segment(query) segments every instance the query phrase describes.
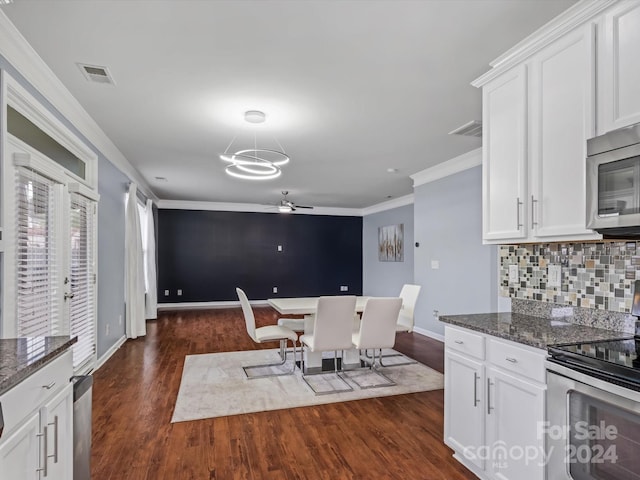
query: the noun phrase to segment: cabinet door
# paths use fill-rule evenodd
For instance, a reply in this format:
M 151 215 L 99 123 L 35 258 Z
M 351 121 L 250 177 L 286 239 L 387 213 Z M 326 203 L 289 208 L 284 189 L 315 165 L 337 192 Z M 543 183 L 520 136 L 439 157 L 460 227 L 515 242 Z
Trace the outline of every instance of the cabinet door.
M 42 408 L 40 412 L 41 430 L 46 426 L 47 430 L 47 461 L 48 477 L 52 480 L 63 480 L 73 478 L 73 395 L 73 384 L 68 384 L 65 388 Z
M 0 439 L 0 476 L 4 479 L 38 480 L 40 477 L 39 469 L 40 465 L 40 451 L 39 444 L 40 440 L 39 431 L 39 416 L 37 413 L 16 430 L 12 435 L 5 439 Z
M 609 10 L 604 19 L 604 32 L 599 51 L 602 59 L 599 65 L 599 82 L 598 91 L 599 103 L 598 130 L 600 134 L 625 126 L 640 122 L 640 63 L 638 57 L 640 50 L 640 2 L 636 1 L 623 2 Z
M 472 463 L 480 469 L 484 469 L 484 460 L 481 448 L 484 444 L 484 412 L 483 391 L 484 379 L 482 363 L 472 360 L 467 357 L 448 351 L 445 355 L 445 422 L 444 426 L 445 442 L 467 461 Z
M 531 180 L 531 194 L 527 199 L 530 216 L 529 226 L 534 237 L 573 236 L 583 235 L 592 238 L 599 238 L 597 234 L 586 228 L 585 182 L 586 168 L 586 139 L 595 136 L 595 31 L 589 26 L 577 30 L 561 38 L 534 56 L 531 61 L 529 91 L 530 108 L 529 161 Z
M 526 238 L 527 211 L 525 205 L 527 195 L 526 146 L 526 131 L 527 127 L 526 66 L 522 65 L 502 75 L 483 87 L 483 237 L 484 241 L 518 239 Z
M 493 478 L 500 480 L 544 480 L 544 443 L 543 436 L 540 432 L 541 424 L 544 420 L 545 388 L 504 373 L 494 368 L 489 368 L 487 374 L 486 406 L 488 410 L 487 421 L 487 444 L 491 452 L 487 470 L 493 472 Z

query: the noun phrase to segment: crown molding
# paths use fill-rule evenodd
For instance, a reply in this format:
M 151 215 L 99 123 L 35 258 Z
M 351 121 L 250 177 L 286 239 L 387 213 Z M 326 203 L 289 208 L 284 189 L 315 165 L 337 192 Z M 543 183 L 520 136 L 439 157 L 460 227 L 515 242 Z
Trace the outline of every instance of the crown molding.
M 572 30 L 590 20 L 620 0 L 582 0 L 563 12 L 490 63 L 491 69 L 470 83 L 475 87 L 481 87 L 506 71 L 522 62 L 532 55 Z
M 416 187 L 448 176 L 478 166 L 482 164 L 482 148 L 478 148 L 424 170 L 410 176 L 414 181 L 413 186 Z
M 414 194 L 409 194 L 402 197 L 397 198 L 377 204 L 367 207 L 363 208 L 361 211 L 362 216 L 365 216 L 397 208 L 404 206 L 414 204 Z
M 120 170 L 139 185 L 144 194 L 157 202 L 157 197 L 141 174 L 135 169 L 78 101 L 69 91 L 8 18 L 5 13 L 0 10 L 0 53 L 11 66 L 28 82 L 101 153 Z
M 234 203 L 212 202 L 169 200 L 158 200 L 157 205 L 158 209 L 194 210 L 215 211 L 249 212 L 258 213 L 267 213 L 280 214 L 275 205 L 272 206 L 263 204 L 247 203 Z M 299 209 L 295 212 L 289 213 L 289 215 L 320 215 L 343 216 L 362 216 L 362 209 L 341 208 L 327 207 L 314 207 L 314 209 Z

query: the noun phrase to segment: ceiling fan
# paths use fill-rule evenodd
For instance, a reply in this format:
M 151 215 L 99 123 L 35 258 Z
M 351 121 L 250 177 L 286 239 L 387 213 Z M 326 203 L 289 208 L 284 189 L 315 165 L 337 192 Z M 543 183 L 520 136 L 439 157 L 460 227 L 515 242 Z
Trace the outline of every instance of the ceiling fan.
M 308 206 L 300 205 L 296 204 L 288 199 L 287 196 L 290 193 L 287 191 L 282 191 L 283 198 L 276 204 L 277 208 L 280 213 L 289 213 L 298 209 L 313 209 L 313 206 Z

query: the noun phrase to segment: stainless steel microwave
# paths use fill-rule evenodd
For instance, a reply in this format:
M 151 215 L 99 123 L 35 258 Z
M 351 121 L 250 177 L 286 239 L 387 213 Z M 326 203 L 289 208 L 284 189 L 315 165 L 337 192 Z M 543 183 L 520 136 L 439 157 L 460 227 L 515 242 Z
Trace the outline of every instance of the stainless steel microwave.
M 640 124 L 630 126 L 587 140 L 586 197 L 587 228 L 595 230 L 607 237 L 627 237 L 640 238 Z

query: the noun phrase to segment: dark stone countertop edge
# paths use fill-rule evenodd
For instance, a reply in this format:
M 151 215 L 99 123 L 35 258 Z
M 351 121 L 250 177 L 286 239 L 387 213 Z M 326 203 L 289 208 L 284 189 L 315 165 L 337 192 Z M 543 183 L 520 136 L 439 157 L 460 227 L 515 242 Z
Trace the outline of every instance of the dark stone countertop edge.
M 512 315 L 509 311 L 499 313 L 456 315 L 443 315 L 438 318 L 441 322 L 464 328 L 507 340 L 545 350 L 549 347 L 555 345 L 577 343 L 583 341 L 596 341 L 613 340 L 632 337 L 629 333 L 586 326 L 568 322 L 572 328 L 573 337 L 550 342 L 540 339 L 519 336 L 495 330 L 484 325 L 471 323 L 469 319 L 474 317 L 487 319 L 486 318 L 491 316 L 497 319 L 501 316 L 506 319 Z M 549 326 L 549 320 L 544 318 L 517 314 L 520 318 L 525 317 L 531 322 L 538 323 L 542 326 Z M 560 317 L 557 321 L 563 321 Z M 552 329 L 557 327 L 548 327 Z
M 12 388 L 49 363 L 61 354 L 68 350 L 71 346 L 77 342 L 77 337 L 71 337 L 66 342 L 47 352 L 44 356 L 20 369 L 16 372 L 0 381 L 0 396 Z

